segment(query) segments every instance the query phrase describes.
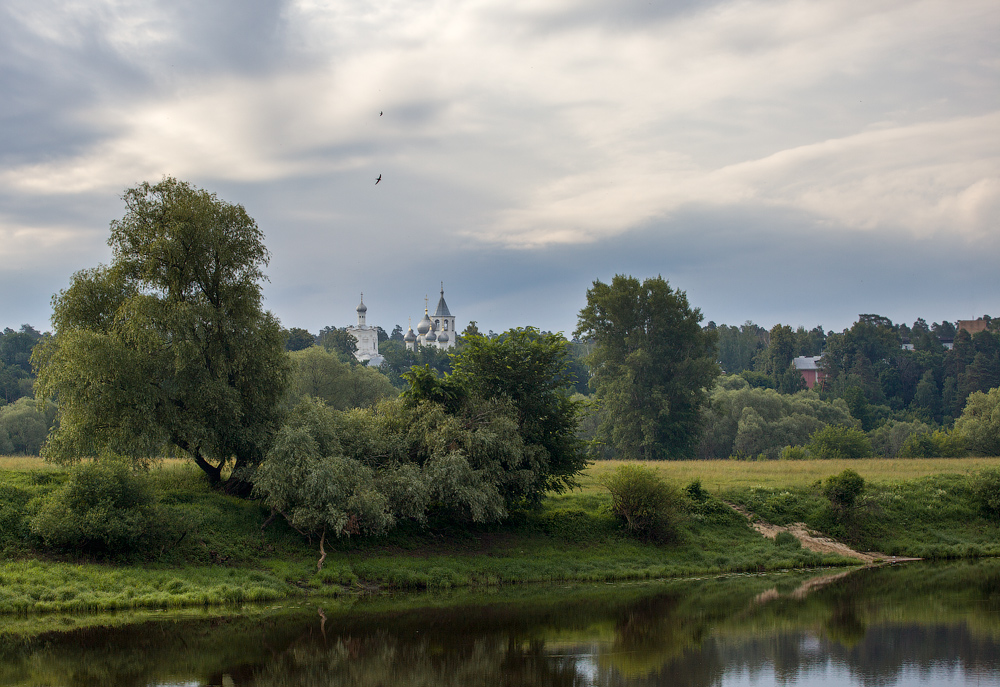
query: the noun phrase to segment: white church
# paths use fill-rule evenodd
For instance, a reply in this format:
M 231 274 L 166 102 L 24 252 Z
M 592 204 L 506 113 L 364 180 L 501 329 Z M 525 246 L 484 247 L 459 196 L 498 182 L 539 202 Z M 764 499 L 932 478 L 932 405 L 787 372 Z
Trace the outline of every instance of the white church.
M 448 349 L 454 347 L 456 342 L 455 318 L 451 313 L 444 298 L 444 290 L 442 282 L 439 300 L 434 315 L 429 315 L 426 297 L 425 301 L 425 312 L 423 318 L 418 324 L 415 334 L 411 325 L 404 336 L 404 340 L 407 350 L 415 351 L 418 346 L 428 346 L 443 349 Z
M 451 313 L 445 300 L 442 282 L 439 300 L 434 314 L 430 316 L 426 297 L 424 315 L 418 325 L 415 333 L 411 325 L 404 337 L 405 346 L 407 350 L 415 351 L 419 345 L 447 349 L 454 347 L 456 342 L 456 319 Z M 360 304 L 357 308 L 357 326 L 347 328 L 347 333 L 356 339 L 356 349 L 354 353 L 357 360 L 372 366 L 379 366 L 384 359 L 378 352 L 378 328 L 366 324 L 367 307 L 364 303 L 362 292 Z
M 363 292 L 360 303 L 356 310 L 358 319 L 357 326 L 347 328 L 347 333 L 354 337 L 357 342 L 354 354 L 357 360 L 372 366 L 379 366 L 385 360 L 378 352 L 378 328 L 367 326 L 366 321 L 367 308 L 363 301 Z

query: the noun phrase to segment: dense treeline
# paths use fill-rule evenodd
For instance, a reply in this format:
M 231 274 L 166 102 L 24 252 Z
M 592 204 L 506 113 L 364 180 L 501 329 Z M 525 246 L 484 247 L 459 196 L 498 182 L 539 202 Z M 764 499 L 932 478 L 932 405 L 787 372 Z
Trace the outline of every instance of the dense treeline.
M 1000 324 L 987 316 L 980 318 L 987 328 L 973 335 L 949 322 L 928 324 L 920 318 L 911 326 L 894 324 L 886 317 L 863 313 L 852 327 L 841 332 L 824 333 L 821 325 L 810 330 L 778 324 L 768 331 L 750 322 L 738 327 L 709 323 L 708 328 L 717 332 L 720 365 L 727 374 L 741 374 L 752 386 L 770 388 L 786 393 L 795 393 L 804 387 L 791 361 L 798 356 L 822 356 L 821 367 L 826 378 L 820 389 L 827 396 L 845 399 L 866 431 L 891 420 L 914 420 L 949 427 L 960 414 L 969 395 L 976 391 L 987 391 L 1000 385 Z
M 0 454 L 37 455 L 55 421 L 55 405 L 49 402 L 36 407 L 33 389 L 35 378 L 31 365 L 31 354 L 36 344 L 47 337 L 28 324 L 23 324 L 18 331 L 6 327 L 0 337 Z
M 813 434 L 828 425 L 842 428 L 843 439 L 850 430 L 861 430 L 867 444 L 858 449 L 862 455 L 948 456 L 986 450 L 980 440 L 965 441 L 951 430 L 973 394 L 1000 387 L 1000 324 L 987 316 L 979 319 L 986 328 L 973 334 L 948 322 L 929 324 L 919 318 L 912 326 L 896 325 L 883 316 L 864 314 L 849 328 L 840 333 L 778 325 L 767 331 L 749 321 L 740 327 L 708 325 L 718 336 L 720 365 L 731 374 L 715 392 L 705 417 L 706 431 L 698 454 L 704 457 L 807 457 L 809 451 L 785 451 L 789 447 L 808 447 Z M 819 366 L 824 378 L 814 391 L 805 391 L 805 381 L 792 360 L 799 356 L 821 356 Z M 803 405 L 827 404 L 826 420 L 819 422 L 814 414 L 791 410 L 793 405 L 801 409 Z

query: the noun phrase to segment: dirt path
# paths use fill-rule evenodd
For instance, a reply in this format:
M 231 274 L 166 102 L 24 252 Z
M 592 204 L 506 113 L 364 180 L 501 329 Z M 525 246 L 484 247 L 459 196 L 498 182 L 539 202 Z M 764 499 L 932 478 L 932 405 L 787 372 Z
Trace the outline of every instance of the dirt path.
M 858 559 L 867 565 L 885 562 L 898 562 L 920 560 L 916 558 L 890 556 L 875 552 L 860 552 L 855 550 L 843 543 L 824 536 L 820 533 L 810 530 L 805 523 L 796 523 L 786 526 L 773 525 L 757 518 L 741 507 L 735 504 L 729 503 L 732 508 L 748 519 L 752 527 L 766 537 L 773 539 L 781 532 L 788 532 L 797 538 L 805 548 L 820 553 L 840 555 Z

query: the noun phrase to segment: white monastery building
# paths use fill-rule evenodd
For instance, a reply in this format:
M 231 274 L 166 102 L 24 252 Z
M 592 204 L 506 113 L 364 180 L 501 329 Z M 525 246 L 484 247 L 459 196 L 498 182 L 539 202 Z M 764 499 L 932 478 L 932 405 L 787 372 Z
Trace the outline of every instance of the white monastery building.
M 364 303 L 362 292 L 360 304 L 357 308 L 358 326 L 348 328 L 347 333 L 354 337 L 357 342 L 354 354 L 357 360 L 373 366 L 381 365 L 383 359 L 378 352 L 378 328 L 366 326 L 366 318 L 367 308 Z
M 411 325 L 404 337 L 405 345 L 408 350 L 416 350 L 417 346 L 430 346 L 442 349 L 448 349 L 454 347 L 456 334 L 455 325 L 455 318 L 451 313 L 445 300 L 442 281 L 440 296 L 435 313 L 431 316 L 428 311 L 427 302 L 425 297 L 425 312 L 423 318 L 418 324 L 416 334 Z

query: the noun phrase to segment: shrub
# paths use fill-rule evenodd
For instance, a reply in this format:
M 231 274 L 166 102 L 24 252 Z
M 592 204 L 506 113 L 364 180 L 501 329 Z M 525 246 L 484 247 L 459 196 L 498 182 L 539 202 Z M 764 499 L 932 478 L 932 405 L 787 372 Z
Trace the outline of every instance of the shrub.
M 804 447 L 798 446 L 786 446 L 783 450 L 780 457 L 783 460 L 806 460 L 811 457 L 808 451 Z
M 960 435 L 939 430 L 932 432 L 927 431 L 911 434 L 900 449 L 898 455 L 902 457 L 923 458 L 948 457 L 959 457 L 965 454 L 962 439 Z
M 781 531 L 776 535 L 774 542 L 776 546 L 784 548 L 796 549 L 801 547 L 801 543 L 797 537 L 786 531 Z
M 854 506 L 858 496 L 862 493 L 865 487 L 864 479 L 856 472 L 850 469 L 846 469 L 839 474 L 830 477 L 824 482 L 823 493 L 835 507 L 844 510 L 849 510 Z
M 698 503 L 704 503 L 709 497 L 709 493 L 704 488 L 700 480 L 696 479 L 686 486 L 685 491 L 691 500 Z
M 625 523 L 629 530 L 646 538 L 659 539 L 672 535 L 681 496 L 678 490 L 667 482 L 656 471 L 641 465 L 628 464 L 618 467 L 614 472 L 602 478 L 602 484 L 612 495 L 612 511 L 615 516 Z
M 870 441 L 863 431 L 837 425 L 829 425 L 811 434 L 808 450 L 816 457 L 823 459 L 855 459 L 869 457 L 873 454 Z
M 66 484 L 50 494 L 30 523 L 32 533 L 41 539 L 45 546 L 57 549 L 74 549 L 101 556 L 128 556 L 147 553 L 164 540 L 167 530 L 148 477 L 135 472 L 123 461 L 112 458 L 106 458 L 76 467 Z
M 988 469 L 980 472 L 971 478 L 970 485 L 974 503 L 988 517 L 1000 518 L 1000 469 Z

